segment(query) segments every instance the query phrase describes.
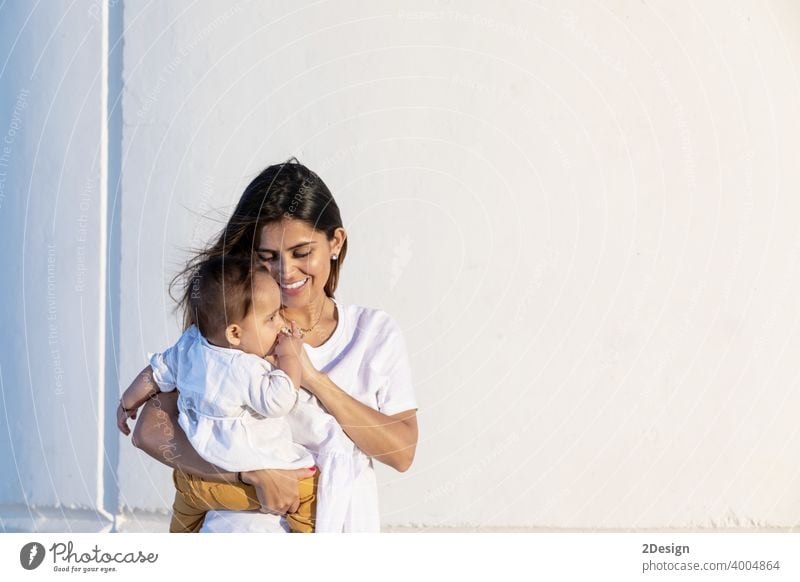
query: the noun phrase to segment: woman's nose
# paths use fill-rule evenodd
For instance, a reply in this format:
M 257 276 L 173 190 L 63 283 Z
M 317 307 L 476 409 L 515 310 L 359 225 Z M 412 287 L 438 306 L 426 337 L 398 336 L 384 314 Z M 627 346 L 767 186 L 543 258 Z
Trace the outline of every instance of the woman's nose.
M 291 277 L 294 269 L 294 265 L 292 261 L 285 260 L 281 260 L 278 266 L 278 272 L 277 272 L 279 283 L 283 284 L 287 282 L 291 282 Z

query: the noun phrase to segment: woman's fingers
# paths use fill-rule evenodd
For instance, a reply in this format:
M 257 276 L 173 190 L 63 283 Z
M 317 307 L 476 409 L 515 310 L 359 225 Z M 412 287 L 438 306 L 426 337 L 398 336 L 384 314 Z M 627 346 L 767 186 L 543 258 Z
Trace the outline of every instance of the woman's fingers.
M 309 468 L 303 468 L 295 470 L 295 475 L 298 480 L 306 479 L 315 475 L 317 470 L 316 467 L 311 467 Z
M 273 508 L 266 505 L 262 504 L 260 508 L 259 507 L 259 512 L 267 514 L 280 515 L 285 515 L 287 510 L 281 507 L 277 507 Z
M 255 487 L 257 497 L 259 501 L 260 505 L 259 511 L 263 513 L 275 513 L 277 510 L 269 505 L 268 497 L 269 493 L 259 484 L 254 484 L 254 489 Z
M 252 482 L 256 490 L 260 505 L 260 511 L 264 513 L 275 513 L 281 515 L 296 512 L 300 504 L 299 491 L 297 483 L 299 479 L 304 479 L 314 475 L 315 468 L 293 470 L 265 470 L 243 473 L 246 482 Z
M 266 513 L 274 513 L 282 515 L 296 510 L 299 505 L 299 492 L 297 481 L 296 471 L 288 470 L 276 470 L 265 469 L 257 471 L 242 472 L 241 476 L 244 481 L 251 484 L 255 487 L 260 506 L 260 511 Z
M 298 469 L 294 471 L 296 480 L 299 481 L 303 479 L 309 478 L 315 475 L 316 471 L 316 467 L 312 467 L 310 468 L 306 468 Z M 294 513 L 298 510 L 300 502 L 299 495 L 299 488 L 298 492 L 291 505 L 288 509 L 288 513 Z

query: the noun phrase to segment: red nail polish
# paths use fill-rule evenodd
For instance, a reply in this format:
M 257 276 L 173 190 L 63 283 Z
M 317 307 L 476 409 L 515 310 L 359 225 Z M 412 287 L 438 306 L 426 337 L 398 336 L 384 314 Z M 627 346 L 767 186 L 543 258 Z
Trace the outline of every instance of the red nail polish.
M 314 472 L 316 471 L 316 467 L 312 467 L 311 466 L 310 471 Z

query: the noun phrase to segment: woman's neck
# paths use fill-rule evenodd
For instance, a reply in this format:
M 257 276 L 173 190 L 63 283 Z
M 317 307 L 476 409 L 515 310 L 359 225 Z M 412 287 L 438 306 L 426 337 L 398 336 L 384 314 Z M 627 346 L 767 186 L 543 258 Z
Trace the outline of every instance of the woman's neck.
M 294 321 L 302 328 L 307 329 L 315 325 L 325 317 L 328 307 L 327 295 L 323 294 L 319 298 L 315 299 L 305 306 L 292 308 L 284 307 L 282 311 L 282 315 L 287 322 Z

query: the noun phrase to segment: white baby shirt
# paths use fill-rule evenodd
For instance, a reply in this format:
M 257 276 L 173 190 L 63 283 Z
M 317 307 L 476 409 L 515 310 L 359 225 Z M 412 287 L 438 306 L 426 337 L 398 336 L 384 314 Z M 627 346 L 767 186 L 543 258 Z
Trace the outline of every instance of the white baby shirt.
M 293 440 L 289 425 L 284 418 L 297 403 L 298 392 L 287 375 L 262 358 L 239 350 L 215 346 L 209 343 L 194 325 L 187 329 L 175 344 L 164 352 L 149 355 L 154 378 L 163 392 L 179 389 L 179 423 L 194 448 L 205 460 L 228 471 L 249 471 L 263 468 L 292 469 L 313 466 L 313 460 L 309 452 Z
M 304 389 L 296 390 L 288 376 L 265 360 L 255 355 L 210 344 L 195 326 L 191 326 L 172 347 L 160 354 L 152 354 L 149 358 L 154 378 L 163 392 L 178 389 L 179 423 L 193 447 L 204 459 L 228 471 L 234 472 L 261 469 L 297 469 L 316 465 L 319 469 L 315 523 L 315 532 L 342 532 L 350 507 L 359 452 L 333 417 L 319 407 L 314 398 Z

